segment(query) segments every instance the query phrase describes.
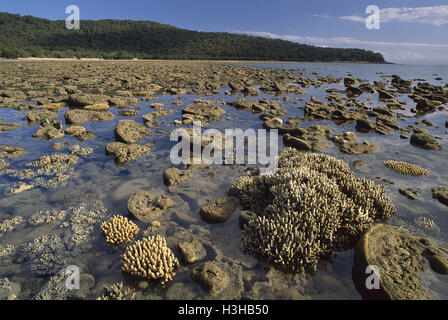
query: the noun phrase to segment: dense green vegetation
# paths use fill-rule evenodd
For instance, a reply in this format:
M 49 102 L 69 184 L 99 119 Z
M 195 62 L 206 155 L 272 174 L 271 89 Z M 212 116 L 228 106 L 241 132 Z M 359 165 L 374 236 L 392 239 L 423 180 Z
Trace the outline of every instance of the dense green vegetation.
M 302 61 L 353 61 L 384 62 L 383 56 L 379 53 L 358 49 L 323 48 L 300 44 L 282 40 L 276 40 L 245 35 L 190 31 L 149 21 L 113 20 L 81 20 L 79 31 L 66 29 L 64 20 L 52 21 L 40 18 L 0 12 L 0 56 L 8 58 L 27 57 L 101 57 L 105 59 L 130 59 L 134 58 L 149 59 L 174 59 L 267 60 Z

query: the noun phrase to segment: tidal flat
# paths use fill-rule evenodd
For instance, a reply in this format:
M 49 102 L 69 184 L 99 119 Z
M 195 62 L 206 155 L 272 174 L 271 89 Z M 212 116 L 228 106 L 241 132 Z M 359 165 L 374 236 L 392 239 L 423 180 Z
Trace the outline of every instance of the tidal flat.
M 446 168 L 448 156 L 448 67 L 381 64 L 323 63 L 136 61 L 117 62 L 93 61 L 0 61 L 0 299 L 359 299 L 372 297 L 362 287 L 363 259 L 379 265 L 383 299 L 448 299 L 448 236 L 448 172 Z M 272 182 L 259 177 L 257 165 L 247 164 L 173 165 L 169 154 L 176 142 L 170 141 L 170 132 L 180 128 L 191 129 L 193 121 L 201 121 L 203 129 L 257 129 L 278 130 L 278 145 L 284 165 L 286 185 L 293 180 L 291 193 L 301 195 L 311 187 L 325 204 L 342 203 L 341 210 L 318 211 L 318 217 L 327 222 L 319 235 L 312 233 L 313 219 L 299 212 L 315 212 L 314 200 L 292 195 L 285 209 L 277 187 L 256 189 Z M 67 266 L 77 266 L 81 272 L 80 289 L 70 290 L 65 287 Z M 262 222 L 263 218 L 277 221 L 288 210 L 293 213 L 282 236 L 276 236 L 280 229 Z M 359 195 L 347 186 L 350 177 L 373 192 Z M 337 164 L 335 172 L 346 172 L 345 178 L 317 166 L 326 161 Z M 292 249 L 277 249 L 282 240 L 296 242 Z M 326 182 L 312 187 L 306 182 L 309 177 Z M 244 191 L 244 180 L 260 193 Z M 262 230 L 266 241 L 257 241 L 255 235 Z M 342 191 L 334 199 L 329 197 L 337 187 Z M 297 168 L 302 168 L 293 179 L 287 177 Z M 375 246 L 361 246 L 375 237 Z M 293 234 L 309 235 L 298 242 Z M 315 153 L 324 154 L 331 158 L 307 156 Z M 149 254 L 137 256 L 139 250 Z

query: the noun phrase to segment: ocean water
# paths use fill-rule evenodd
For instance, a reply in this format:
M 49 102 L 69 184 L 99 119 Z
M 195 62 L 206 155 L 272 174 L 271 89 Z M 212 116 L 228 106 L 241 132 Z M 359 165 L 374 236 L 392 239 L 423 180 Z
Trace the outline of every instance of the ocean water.
M 83 143 L 68 135 L 59 140 L 94 148 L 94 153 L 80 159 L 74 167 L 75 174 L 67 181 L 67 185 L 56 188 L 36 188 L 14 195 L 8 193 L 8 186 L 19 181 L 15 177 L 0 175 L 0 221 L 21 215 L 26 222 L 36 211 L 49 209 L 64 210 L 84 203 L 89 207 L 99 199 L 108 210 L 102 221 L 115 214 L 128 216 L 126 201 L 136 191 L 142 189 L 157 194 L 166 194 L 175 200 L 179 210 L 163 216 L 160 234 L 166 237 L 169 245 L 178 257 L 175 247 L 178 241 L 197 239 L 204 243 L 207 253 L 205 260 L 215 260 L 228 266 L 232 285 L 220 298 L 233 299 L 362 299 L 352 280 L 353 250 L 334 253 L 329 261 L 322 263 L 316 275 L 289 275 L 282 273 L 241 251 L 241 231 L 238 226 L 238 211 L 226 223 L 214 225 L 202 221 L 199 215 L 199 208 L 214 199 L 224 196 L 233 182 L 246 170 L 247 166 L 233 166 L 213 165 L 193 171 L 193 177 L 170 191 L 164 186 L 162 175 L 165 169 L 173 167 L 169 159 L 170 150 L 174 143 L 169 140 L 169 133 L 174 130 L 173 119 L 181 120 L 181 110 L 198 98 L 228 102 L 243 96 L 228 96 L 223 93 L 229 88 L 220 88 L 220 94 L 206 97 L 193 95 L 174 96 L 168 95 L 158 96 L 150 102 L 139 101 L 139 116 L 129 118 L 118 115 L 116 109 L 110 109 L 116 116 L 113 121 L 85 123 L 86 130 L 93 130 L 97 138 Z M 398 210 L 389 221 L 390 225 L 403 226 L 415 235 L 427 237 L 448 249 L 448 208 L 431 197 L 431 188 L 448 185 L 448 173 L 447 169 L 448 147 L 445 123 L 448 119 L 448 112 L 438 111 L 423 117 L 434 122 L 435 127 L 424 127 L 431 134 L 439 137 L 444 150 L 434 151 L 412 147 L 407 139 L 399 139 L 400 131 L 390 135 L 366 134 L 356 133 L 360 139 L 379 145 L 381 151 L 366 155 L 345 155 L 329 140 L 323 153 L 345 160 L 358 175 L 381 182 L 377 177 L 385 178 L 394 184 L 386 183 L 387 193 Z M 422 79 L 435 85 L 445 85 L 448 80 L 448 66 L 378 65 L 341 63 L 242 63 L 253 67 L 283 69 L 299 73 L 308 78 L 314 78 L 316 72 L 323 76 L 343 77 L 350 75 L 370 82 L 382 80 L 381 76 L 396 74 L 405 79 Z M 100 222 L 95 222 L 90 233 L 89 248 L 74 253 L 67 262 L 79 266 L 83 272 L 94 276 L 95 284 L 83 293 L 83 299 L 94 299 L 100 294 L 103 286 L 122 281 L 135 288 L 139 284 L 121 272 L 120 256 L 125 248 L 110 248 L 101 235 Z M 131 119 L 142 124 L 142 115 L 153 111 L 148 105 L 160 101 L 169 109 L 178 109 L 176 113 L 157 119 L 161 124 L 138 143 L 151 143 L 151 153 L 121 167 L 116 166 L 113 158 L 106 155 L 104 145 L 114 140 L 114 127 L 120 119 Z M 29 152 L 20 158 L 8 161 L 13 169 L 23 168 L 26 163 L 55 152 L 50 146 L 55 141 L 45 142 L 31 137 L 38 126 L 28 126 L 24 117 L 26 112 L 0 109 L 0 117 L 6 118 L 1 122 L 18 122 L 24 127 L 0 134 L 0 144 L 19 145 Z M 34 266 L 47 264 L 31 256 L 18 262 L 14 259 L 0 259 L 0 279 L 5 277 L 21 286 L 20 298 L 31 299 L 44 287 L 51 274 L 36 274 Z M 138 292 L 138 298 L 159 299 L 199 299 L 206 298 L 201 288 L 191 280 L 191 272 L 196 265 L 183 266 L 166 289 L 154 286 Z M 70 236 L 70 231 L 59 223 L 46 223 L 35 226 L 25 223 L 15 230 L 0 235 L 0 246 L 13 245 L 19 249 L 43 235 L 57 235 L 64 239 Z M 326 88 L 345 89 L 342 83 L 306 88 L 306 95 L 286 95 L 278 96 L 261 94 L 254 99 L 276 99 L 289 112 L 283 119 L 304 115 L 302 108 L 312 95 L 325 102 Z M 262 129 L 262 120 L 250 112 L 236 110 L 233 106 L 222 105 L 231 121 L 212 122 L 207 128 L 225 129 L 229 128 Z M 448 277 L 439 275 L 429 270 L 421 275 L 422 284 L 434 299 L 448 299 Z M 382 166 L 385 160 L 407 161 L 429 169 L 431 174 L 425 177 L 415 177 L 400 175 Z M 305 128 L 314 124 L 322 124 L 331 128 L 333 134 L 341 134 L 347 131 L 355 132 L 355 124 L 339 125 L 331 121 L 300 121 L 299 126 Z M 419 200 L 410 200 L 398 193 L 399 188 L 419 189 Z M 384 105 L 375 94 L 364 94 L 357 99 L 368 102 L 371 107 Z M 412 115 L 409 111 L 416 104 L 404 94 L 398 96 L 397 100 L 407 102 L 405 114 Z M 421 217 L 433 220 L 436 226 L 430 230 L 416 222 Z M 416 118 L 399 119 L 400 127 L 415 125 Z M 182 100 L 184 105 L 176 108 L 171 102 Z M 143 232 L 149 225 L 135 221 Z M 353 163 L 359 159 L 365 162 L 353 169 Z M 63 120 L 65 108 L 59 111 L 59 119 Z M 280 135 L 278 144 L 283 148 Z M 284 102 L 284 96 L 292 99 Z M 66 149 L 58 152 L 67 153 Z

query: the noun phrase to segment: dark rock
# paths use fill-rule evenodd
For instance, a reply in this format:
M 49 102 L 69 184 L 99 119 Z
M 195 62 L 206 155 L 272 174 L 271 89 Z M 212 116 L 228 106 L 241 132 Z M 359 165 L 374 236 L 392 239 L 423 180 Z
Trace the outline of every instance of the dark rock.
M 431 135 L 427 133 L 415 133 L 411 136 L 410 143 L 413 145 L 420 148 L 430 150 L 441 150 L 442 148 L 441 144 Z
M 164 171 L 163 176 L 164 184 L 167 186 L 175 186 L 192 177 L 192 172 L 189 170 L 181 170 L 177 168 L 169 168 Z
M 442 203 L 448 206 L 448 188 L 444 187 L 440 187 L 436 188 L 433 188 L 432 191 L 432 196 L 433 198 L 438 200 Z
M 356 123 L 356 130 L 360 132 L 370 132 L 374 130 L 376 126 L 376 124 L 374 121 L 366 119 L 358 119 Z

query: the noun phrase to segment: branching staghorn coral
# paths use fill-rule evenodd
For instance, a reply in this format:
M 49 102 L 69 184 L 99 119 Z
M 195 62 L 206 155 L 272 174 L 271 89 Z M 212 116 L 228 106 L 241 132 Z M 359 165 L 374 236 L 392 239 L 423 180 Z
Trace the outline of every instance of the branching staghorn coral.
M 305 154 L 291 148 L 286 148 L 279 157 L 277 172 L 269 175 L 255 176 L 243 176 L 236 181 L 230 190 L 231 194 L 239 197 L 244 207 L 257 213 L 258 217 L 248 222 L 244 229 L 242 246 L 244 250 L 264 258 L 288 270 L 297 272 L 316 271 L 319 260 L 325 255 L 336 249 L 347 248 L 354 245 L 357 239 L 378 220 L 383 220 L 389 217 L 395 212 L 395 208 L 385 193 L 383 186 L 376 186 L 373 181 L 359 177 L 353 173 L 345 162 L 323 154 Z
M 108 220 L 102 223 L 101 227 L 103 235 L 105 236 L 107 242 L 112 245 L 120 246 L 133 241 L 137 235 L 139 231 L 139 229 L 137 225 L 125 217 L 119 215 L 115 215 L 115 216 Z
M 135 290 L 130 288 L 124 288 L 123 282 L 119 282 L 109 286 L 105 286 L 103 289 L 103 293 L 99 298 L 98 296 L 97 300 L 134 300 L 135 298 Z
M 150 236 L 127 247 L 125 253 L 121 256 L 122 270 L 134 276 L 156 280 L 160 280 L 162 284 L 172 280 L 175 274 L 175 270 L 180 266 L 179 262 L 171 250 L 166 245 L 166 240 L 159 236 Z
M 384 166 L 398 173 L 406 175 L 417 176 L 424 176 L 429 175 L 430 171 L 417 165 L 412 164 L 405 162 L 399 161 L 389 160 L 383 162 Z

